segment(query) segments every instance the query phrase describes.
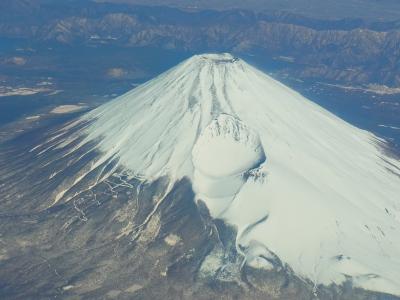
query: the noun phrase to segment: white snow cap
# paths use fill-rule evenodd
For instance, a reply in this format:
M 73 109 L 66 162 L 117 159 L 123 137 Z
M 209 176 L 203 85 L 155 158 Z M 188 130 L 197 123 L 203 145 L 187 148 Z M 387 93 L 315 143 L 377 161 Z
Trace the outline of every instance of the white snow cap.
M 228 54 L 208 54 L 194 56 L 154 79 L 85 115 L 84 120 L 94 120 L 87 131 L 87 140 L 100 140 L 98 146 L 106 158 L 117 155 L 122 166 L 149 181 L 168 175 L 174 182 L 186 176 L 192 180 L 197 197 L 206 203 L 212 215 L 238 227 L 237 245 L 251 266 L 272 267 L 267 258 L 274 253 L 300 276 L 319 284 L 343 283 L 350 276 L 354 285 L 366 289 L 400 295 L 400 162 L 386 155 L 379 147 L 380 140 L 372 134 L 354 127 L 243 61 Z

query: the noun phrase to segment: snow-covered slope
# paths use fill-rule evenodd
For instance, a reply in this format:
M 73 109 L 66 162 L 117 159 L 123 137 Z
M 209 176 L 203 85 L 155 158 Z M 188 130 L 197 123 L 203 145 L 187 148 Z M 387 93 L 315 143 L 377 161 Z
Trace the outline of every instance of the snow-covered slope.
M 335 116 L 241 60 L 234 59 L 230 54 L 194 56 L 149 82 L 85 115 L 83 119 L 93 121 L 85 133 L 88 137 L 81 143 L 96 140 L 103 155 L 102 161 L 118 156 L 120 165 L 144 180 L 149 181 L 168 175 L 172 182 L 186 176 L 192 180 L 197 197 L 206 203 L 214 217 L 222 218 L 238 228 L 237 246 L 250 265 L 266 268 L 272 268 L 274 253 L 300 276 L 307 278 L 318 284 L 341 283 L 352 276 L 353 284 L 362 288 L 400 295 L 400 162 L 386 155 L 379 147 L 381 141 L 372 134 L 354 127 Z

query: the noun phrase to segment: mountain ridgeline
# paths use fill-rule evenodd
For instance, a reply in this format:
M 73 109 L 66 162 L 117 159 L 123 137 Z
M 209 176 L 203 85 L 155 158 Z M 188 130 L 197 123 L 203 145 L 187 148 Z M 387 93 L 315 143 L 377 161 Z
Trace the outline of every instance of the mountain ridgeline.
M 70 1 L 59 4 L 45 2 L 39 5 L 34 0 L 13 2 L 9 5 L 4 4 L 0 14 L 0 37 L 19 38 L 43 42 L 55 42 L 70 45 L 86 45 L 93 46 L 116 45 L 126 47 L 155 47 L 192 52 L 228 51 L 240 54 L 258 54 L 272 59 L 284 69 L 299 78 L 356 84 L 382 84 L 393 87 L 400 85 L 400 21 L 392 20 L 388 21 L 363 19 L 323 20 L 292 13 L 272 11 L 256 12 L 241 10 L 218 11 L 206 10 L 186 11 L 173 8 L 136 6 L 121 4 L 98 3 L 82 1 Z M 25 22 L 19 22 L 23 16 Z

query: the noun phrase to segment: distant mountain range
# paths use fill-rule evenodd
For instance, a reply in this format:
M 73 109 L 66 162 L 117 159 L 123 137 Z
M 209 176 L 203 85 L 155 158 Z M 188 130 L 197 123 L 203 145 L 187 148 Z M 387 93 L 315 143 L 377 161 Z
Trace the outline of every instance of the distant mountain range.
M 73 45 L 77 44 L 98 45 L 111 44 L 126 47 L 143 47 L 148 46 L 197 52 L 226 51 L 242 54 L 258 53 L 283 65 L 287 71 L 303 79 L 314 79 L 344 83 L 361 84 L 377 83 L 392 86 L 400 86 L 400 21 L 392 20 L 388 21 L 364 19 L 323 20 L 289 12 L 275 11 L 256 12 L 248 10 L 202 10 L 190 11 L 173 8 L 154 6 L 150 7 L 122 4 L 96 3 L 88 1 L 69 1 L 58 3 L 42 0 L 7 1 L 0 3 L 0 37 L 21 38 L 44 42 L 54 42 Z
M 194 10 L 205 9 L 216 9 L 220 10 L 233 9 L 266 10 L 270 11 L 275 10 L 294 13 L 319 18 L 338 19 L 351 17 L 352 18 L 366 18 L 378 20 L 389 19 L 396 19 L 400 17 L 400 2 L 395 0 L 323 0 L 325 1 L 317 0 L 194 0 L 190 1 L 184 0 L 154 0 L 150 1 L 146 0 L 93 0 L 97 2 L 120 3 L 124 3 L 146 5 L 150 4 L 168 6 Z

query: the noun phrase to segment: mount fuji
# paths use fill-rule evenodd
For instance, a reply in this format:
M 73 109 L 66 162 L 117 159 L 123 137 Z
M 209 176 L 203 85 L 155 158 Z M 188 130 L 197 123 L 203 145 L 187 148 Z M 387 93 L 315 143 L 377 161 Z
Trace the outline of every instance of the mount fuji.
M 309 287 L 312 296 L 325 298 L 318 291 L 334 286 L 345 287 L 350 283 L 353 288 L 400 297 L 400 161 L 390 153 L 383 139 L 351 125 L 245 62 L 228 54 L 205 54 L 192 57 L 154 79 L 80 117 L 47 136 L 44 141 L 28 149 L 29 155 L 36 157 L 49 173 L 33 187 L 33 195 L 46 185 L 45 201 L 40 202 L 35 208 L 38 212 L 57 210 L 69 205 L 79 213 L 81 222 L 90 219 L 87 205 L 78 206 L 76 200 L 94 191 L 101 184 L 110 186 L 112 194 L 117 188 L 126 187 L 136 191 L 136 199 L 149 207 L 139 221 L 128 220 L 118 234 L 118 240 L 129 235 L 134 243 L 143 239 L 143 230 L 150 226 L 183 181 L 187 181 L 193 192 L 179 203 L 195 203 L 206 210 L 212 220 L 225 223 L 234 232 L 231 239 L 239 271 L 248 268 L 267 273 L 285 270 Z M 227 270 L 227 264 L 218 260 L 219 254 L 208 250 L 198 264 L 196 279 L 211 274 L 213 270 Z M 180 242 L 180 236 L 168 234 L 166 243 L 171 246 Z M 32 178 L 38 173 L 29 170 L 27 177 Z M 176 216 L 170 218 L 181 218 L 178 206 Z M 16 175 L 8 175 L 9 182 Z M 114 186 L 114 179 L 120 182 Z

